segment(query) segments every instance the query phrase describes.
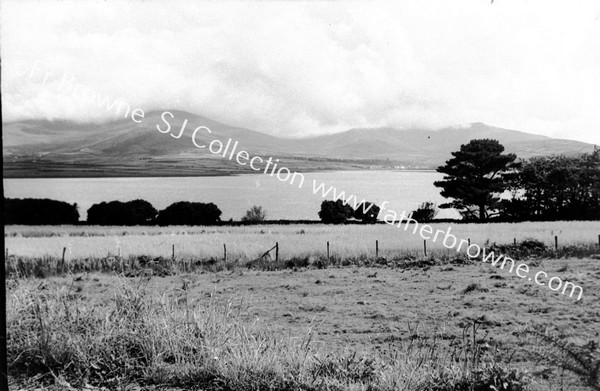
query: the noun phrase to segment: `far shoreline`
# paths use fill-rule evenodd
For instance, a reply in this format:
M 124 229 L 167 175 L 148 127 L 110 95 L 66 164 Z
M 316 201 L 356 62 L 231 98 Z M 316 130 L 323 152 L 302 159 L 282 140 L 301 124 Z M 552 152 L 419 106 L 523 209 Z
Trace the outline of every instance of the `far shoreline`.
M 90 175 L 78 175 L 79 173 L 73 173 L 73 175 L 35 175 L 31 176 L 17 175 L 3 175 L 3 179 L 89 179 L 112 178 L 116 179 L 123 178 L 193 178 L 216 177 L 224 177 L 261 176 L 267 174 L 252 172 L 227 172 L 223 173 L 219 172 L 217 173 L 204 173 L 196 175 L 190 175 L 186 173 L 172 173 L 164 174 L 158 173 L 146 174 L 130 174 L 126 173 L 115 175 L 108 173 L 105 175 L 97 175 L 97 173 L 90 173 Z M 330 174 L 338 172 L 380 172 L 412 172 L 417 173 L 430 172 L 434 173 L 438 171 L 430 168 L 418 169 L 395 169 L 375 168 L 373 169 L 350 169 L 318 170 L 299 170 L 294 172 L 305 174 L 326 173 Z

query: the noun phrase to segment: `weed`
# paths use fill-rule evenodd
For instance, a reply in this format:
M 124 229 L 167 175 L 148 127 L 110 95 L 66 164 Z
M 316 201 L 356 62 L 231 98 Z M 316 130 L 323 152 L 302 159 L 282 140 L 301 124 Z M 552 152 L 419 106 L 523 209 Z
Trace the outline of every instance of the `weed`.
M 490 290 L 487 288 L 485 288 L 480 285 L 482 284 L 476 283 L 471 283 L 461 292 L 464 294 L 466 294 L 474 292 L 487 292 Z

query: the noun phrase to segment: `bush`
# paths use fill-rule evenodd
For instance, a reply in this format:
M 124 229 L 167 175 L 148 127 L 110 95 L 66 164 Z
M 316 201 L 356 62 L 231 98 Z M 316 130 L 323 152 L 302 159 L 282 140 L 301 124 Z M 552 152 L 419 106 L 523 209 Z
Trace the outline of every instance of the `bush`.
M 358 220 L 360 220 L 364 223 L 373 224 L 377 222 L 377 216 L 379 215 L 380 209 L 377 205 L 371 202 L 365 202 L 360 204 L 354 212 L 353 217 Z
M 66 202 L 47 199 L 10 199 L 4 198 L 4 220 L 5 224 L 42 225 L 78 224 L 79 216 L 76 203 L 72 205 Z
M 221 221 L 220 217 L 222 213 L 220 209 L 213 203 L 199 203 L 182 201 L 172 204 L 165 209 L 159 212 L 157 223 L 162 226 L 167 225 L 208 225 L 215 224 Z
M 256 205 L 249 209 L 246 213 L 246 215 L 240 220 L 243 222 L 263 222 L 266 218 L 266 211 L 261 207 L 263 206 L 256 206 Z
M 411 217 L 415 220 L 419 222 L 427 222 L 433 220 L 439 211 L 435 203 L 431 202 L 423 202 L 419 208 L 412 212 Z
M 87 220 L 88 224 L 99 225 L 122 225 L 127 226 L 152 224 L 157 214 L 157 210 L 147 201 L 138 199 L 138 200 L 129 201 L 124 203 L 119 201 L 103 202 L 93 205 L 88 210 L 88 215 Z
M 348 205 L 343 203 L 340 199 L 336 201 L 323 201 L 321 205 L 321 209 L 318 214 L 323 223 L 328 224 L 343 224 L 350 218 L 355 214 L 353 208 Z

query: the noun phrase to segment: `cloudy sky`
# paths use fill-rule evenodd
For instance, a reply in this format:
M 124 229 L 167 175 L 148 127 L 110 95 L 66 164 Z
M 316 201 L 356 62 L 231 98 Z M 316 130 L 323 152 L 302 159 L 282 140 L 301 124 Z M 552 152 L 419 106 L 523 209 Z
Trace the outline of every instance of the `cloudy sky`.
M 66 119 L 97 122 L 115 118 L 113 114 L 99 107 L 93 96 L 119 97 L 132 106 L 147 110 L 182 109 L 226 123 L 285 137 L 295 137 L 341 131 L 356 127 L 436 128 L 478 122 L 545 135 L 600 144 L 600 4 L 597 0 L 565 1 L 481 0 L 457 1 L 333 2 L 267 2 L 127 1 L 99 2 L 5 1 L 0 2 L 1 21 L 2 91 L 4 121 L 33 118 Z M 78 85 L 80 95 L 67 90 L 69 86 Z

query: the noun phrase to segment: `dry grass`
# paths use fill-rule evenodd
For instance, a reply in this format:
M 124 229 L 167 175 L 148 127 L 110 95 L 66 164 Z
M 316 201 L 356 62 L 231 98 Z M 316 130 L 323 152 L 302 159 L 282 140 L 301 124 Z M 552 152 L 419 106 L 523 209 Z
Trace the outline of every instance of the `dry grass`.
M 116 389 L 137 383 L 144 388 L 175 387 L 221 390 L 492 390 L 560 390 L 559 380 L 568 390 L 586 390 L 577 376 L 562 373 L 559 364 L 540 365 L 530 354 L 533 344 L 519 340 L 517 331 L 532 324 L 567 337 L 569 343 L 578 346 L 597 339 L 600 309 L 600 261 L 574 258 L 596 253 L 598 223 L 566 223 L 561 233 L 552 222 L 533 225 L 452 225 L 453 234 L 478 240 L 504 253 L 528 259 L 533 272 L 540 269 L 585 287 L 586 295 L 578 303 L 476 261 L 467 262 L 454 252 L 434 248 L 426 258 L 421 255 L 422 240 L 390 226 L 318 226 L 119 228 L 90 228 L 95 236 L 80 236 L 82 227 L 53 227 L 59 235 L 44 227 L 7 227 L 6 238 L 11 255 L 6 261 L 8 274 L 7 310 L 10 375 L 14 388 L 37 388 L 45 384 L 81 386 L 88 384 Z M 281 244 L 280 261 L 254 260 L 277 241 Z M 551 248 L 526 245 L 511 246 L 513 236 L 540 238 Z M 190 246 L 171 259 L 171 243 Z M 115 256 L 115 249 L 100 247 L 119 240 L 123 257 Z M 222 242 L 228 243 L 228 261 L 222 260 Z M 559 235 L 560 251 L 552 250 L 554 234 Z M 332 256 L 327 260 L 324 242 L 331 241 Z M 374 257 L 374 240 L 380 242 L 380 258 Z M 72 242 L 63 265 L 60 252 Z M 349 244 L 341 251 L 335 243 Z
M 186 387 L 219 390 L 398 390 L 463 390 L 474 389 L 523 390 L 530 381 L 527 375 L 500 362 L 495 355 L 485 351 L 477 335 L 477 323 L 473 322 L 471 330 L 451 348 L 444 347 L 436 338 L 411 338 L 394 350 L 364 352 L 350 351 L 335 353 L 320 350 L 313 345 L 314 324 L 309 324 L 300 338 L 273 331 L 263 322 L 247 322 L 242 315 L 248 308 L 234 300 L 221 300 L 214 297 L 193 301 L 188 292 L 189 286 L 185 281 L 179 288 L 166 293 L 159 293 L 148 288 L 149 279 L 142 278 L 130 281 L 115 280 L 103 306 L 88 300 L 80 279 L 74 279 L 70 285 L 35 284 L 14 282 L 10 290 L 7 313 L 9 370 L 13 385 L 28 384 L 27 378 L 35 377 L 37 386 L 44 384 L 59 384 L 79 387 L 89 384 L 113 389 L 127 385 Z
M 355 258 L 375 255 L 375 241 L 379 240 L 380 256 L 391 257 L 399 251 L 423 252 L 423 239 L 417 234 L 384 224 L 367 226 L 361 225 L 334 226 L 316 225 L 281 225 L 234 227 L 83 227 L 76 226 L 44 227 L 9 226 L 5 230 L 5 241 L 10 254 L 28 257 L 61 257 L 63 248 L 67 249 L 67 258 L 95 258 L 119 255 L 123 257 L 143 255 L 171 257 L 173 244 L 178 258 L 219 259 L 223 258 L 223 244 L 227 244 L 227 252 L 230 259 L 253 260 L 279 241 L 281 258 L 288 258 L 326 255 L 326 242 L 330 242 L 331 254 L 344 258 Z M 472 244 L 488 245 L 492 243 L 509 244 L 516 238 L 518 242 L 528 238 L 537 239 L 549 246 L 554 246 L 554 235 L 559 236 L 559 246 L 587 244 L 597 244 L 600 231 L 600 222 L 544 222 L 540 223 L 490 224 L 433 224 L 434 230 L 441 229 L 446 231 L 450 227 L 456 238 L 471 239 Z M 439 239 L 436 243 L 428 242 L 428 250 L 442 252 L 447 251 Z

